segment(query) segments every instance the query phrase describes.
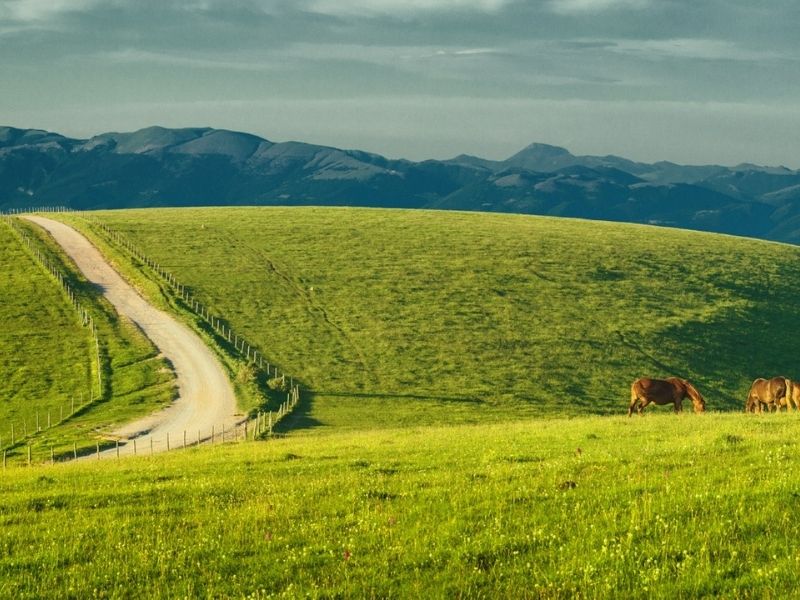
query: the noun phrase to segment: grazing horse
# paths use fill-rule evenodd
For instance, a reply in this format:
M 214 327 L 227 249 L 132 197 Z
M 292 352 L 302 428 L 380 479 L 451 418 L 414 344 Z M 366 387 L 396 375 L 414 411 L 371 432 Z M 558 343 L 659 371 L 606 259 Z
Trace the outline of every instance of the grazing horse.
M 761 413 L 765 404 L 770 413 L 772 410 L 779 411 L 781 406 L 786 406 L 788 412 L 791 410 L 791 402 L 793 399 L 793 385 L 791 381 L 784 377 L 774 377 L 770 379 L 759 378 L 754 381 L 750 389 L 745 406 L 745 412 L 754 412 Z
M 794 381 L 795 380 L 786 379 L 787 385 L 787 407 L 794 405 L 795 409 L 800 410 L 800 382 Z
M 635 380 L 631 387 L 631 395 L 628 416 L 631 417 L 634 407 L 641 416 L 645 407 L 651 403 L 661 405 L 673 403 L 675 413 L 681 412 L 683 399 L 689 397 L 696 413 L 705 412 L 705 400 L 693 385 L 686 380 L 674 377 L 663 380 L 659 379 L 641 378 Z

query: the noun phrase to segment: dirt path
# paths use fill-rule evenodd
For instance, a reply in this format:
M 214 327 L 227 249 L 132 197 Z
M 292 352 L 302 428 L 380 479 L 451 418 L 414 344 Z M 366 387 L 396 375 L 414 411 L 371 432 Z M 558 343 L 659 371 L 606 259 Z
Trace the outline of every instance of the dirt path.
M 179 398 L 168 407 L 154 414 L 123 426 L 115 432 L 125 443 L 120 445 L 120 455 L 134 453 L 134 438 L 139 455 L 167 450 L 168 438 L 170 448 L 182 447 L 185 438 L 188 443 L 196 443 L 198 439 L 208 439 L 214 430 L 218 440 L 223 427 L 229 432 L 243 417 L 237 411 L 235 396 L 230 382 L 217 358 L 196 334 L 171 316 L 148 303 L 112 268 L 98 250 L 81 234 L 67 225 L 47 218 L 31 216 L 26 218 L 47 230 L 74 261 L 87 279 L 102 288 L 106 297 L 120 313 L 134 321 L 172 364 L 177 376 Z M 100 454 L 116 457 L 116 449 Z

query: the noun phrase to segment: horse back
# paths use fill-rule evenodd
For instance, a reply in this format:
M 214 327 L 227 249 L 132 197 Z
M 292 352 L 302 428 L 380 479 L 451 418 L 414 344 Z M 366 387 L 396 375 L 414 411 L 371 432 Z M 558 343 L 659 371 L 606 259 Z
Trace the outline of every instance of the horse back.
M 668 380 L 645 378 L 640 378 L 633 382 L 632 389 L 637 395 L 657 404 L 663 404 L 674 400 L 676 389 L 674 383 Z

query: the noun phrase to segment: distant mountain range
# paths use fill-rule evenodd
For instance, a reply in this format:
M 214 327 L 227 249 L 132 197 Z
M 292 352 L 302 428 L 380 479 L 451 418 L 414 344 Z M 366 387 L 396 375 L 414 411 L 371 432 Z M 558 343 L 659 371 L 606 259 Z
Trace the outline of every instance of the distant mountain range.
M 363 151 L 338 149 L 298 142 L 275 143 L 250 134 L 207 128 L 168 129 L 155 126 L 130 133 L 105 133 L 83 141 L 44 131 L 0 127 L 0 209 L 58 204 L 80 209 L 172 206 L 231 205 L 335 205 L 473 210 L 576 217 L 663 225 L 800 243 L 800 171 L 749 164 L 727 167 L 715 165 L 686 166 L 668 162 L 642 163 L 615 156 L 575 156 L 564 148 L 534 143 L 504 161 L 494 161 L 463 154 L 449 160 L 394 160 Z

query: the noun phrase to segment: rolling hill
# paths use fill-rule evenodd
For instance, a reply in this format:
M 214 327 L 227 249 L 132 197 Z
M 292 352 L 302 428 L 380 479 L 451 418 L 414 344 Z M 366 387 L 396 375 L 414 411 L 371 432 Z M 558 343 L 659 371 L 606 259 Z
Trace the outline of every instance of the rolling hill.
M 0 314 L 4 323 L 0 336 L 0 449 L 11 460 L 21 460 L 29 444 L 39 457 L 48 456 L 51 445 L 59 445 L 61 451 L 90 448 L 94 449 L 97 439 L 128 420 L 150 413 L 172 400 L 174 395 L 172 371 L 147 338 L 130 322 L 119 318 L 111 306 L 79 275 L 75 266 L 62 255 L 52 240 L 36 227 L 21 221 L 18 225 L 69 281 L 83 307 L 89 311 L 98 332 L 97 342 L 86 327 L 59 284 L 37 261 L 12 228 L 3 219 L 0 223 Z M 98 380 L 98 360 L 102 384 Z
M 757 376 L 776 373 L 800 377 L 793 348 L 800 326 L 794 307 L 800 273 L 799 248 L 732 237 L 643 226 L 524 216 L 447 212 L 328 208 L 227 208 L 223 209 L 170 209 L 102 212 L 91 215 L 127 236 L 190 288 L 197 297 L 288 372 L 296 374 L 313 393 L 306 408 L 305 426 L 367 427 L 413 423 L 421 411 L 431 423 L 550 414 L 618 414 L 625 411 L 631 381 L 637 376 L 678 374 L 693 380 L 716 410 L 740 410 L 750 383 Z M 87 228 L 79 214 L 71 220 Z
M 0 478 L 0 596 L 25 598 L 77 596 L 370 597 L 749 597 L 769 590 L 777 596 L 791 595 L 796 586 L 798 522 L 792 508 L 800 480 L 796 465 L 799 415 L 744 415 L 739 410 L 752 377 L 773 372 L 797 377 L 794 344 L 800 324 L 794 309 L 800 270 L 797 247 L 719 235 L 635 225 L 497 214 L 329 208 L 228 208 L 220 209 L 158 209 L 63 215 L 105 246 L 98 220 L 123 233 L 192 288 L 192 292 L 311 388 L 288 430 L 265 442 L 218 444 L 117 461 L 78 461 L 32 468 L 9 465 Z M 711 414 L 674 416 L 662 407 L 643 418 L 625 418 L 629 379 L 642 373 L 686 375 L 705 393 Z M 114 261 L 141 284 L 139 265 L 113 252 Z M 110 372 L 124 372 L 129 365 L 119 360 Z M 0 246 L 11 257 L 14 245 Z
M 765 167 L 749 164 L 727 167 L 715 165 L 688 166 L 665 162 L 646 164 L 615 156 L 576 156 L 564 149 L 536 142 L 502 162 L 464 155 L 448 160 L 394 160 L 359 150 L 345 150 L 294 141 L 275 143 L 251 134 L 207 128 L 172 129 L 151 127 L 130 133 L 103 133 L 87 140 L 72 139 L 51 132 L 0 127 L 0 208 L 65 204 L 78 209 L 173 206 L 239 205 L 317 205 L 456 209 L 563 216 L 664 225 L 800 243 L 800 172 L 783 167 Z

